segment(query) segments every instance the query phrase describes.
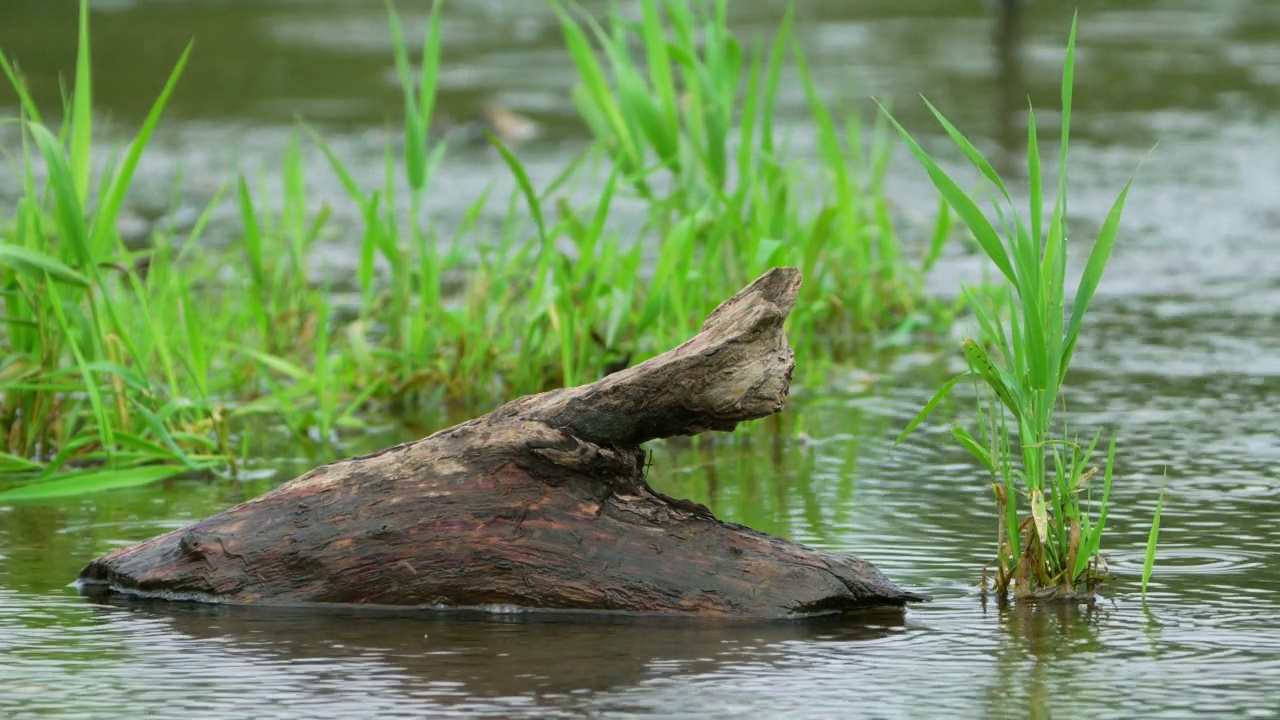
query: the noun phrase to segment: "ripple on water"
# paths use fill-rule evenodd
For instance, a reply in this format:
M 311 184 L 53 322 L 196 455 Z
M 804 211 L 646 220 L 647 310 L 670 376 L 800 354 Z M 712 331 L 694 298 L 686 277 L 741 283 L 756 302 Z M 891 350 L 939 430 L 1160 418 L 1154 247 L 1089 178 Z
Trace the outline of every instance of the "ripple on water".
M 1265 558 L 1262 553 L 1251 553 L 1223 548 L 1189 547 L 1171 547 L 1167 543 L 1158 545 L 1160 573 L 1164 575 L 1189 574 L 1222 574 L 1242 572 L 1264 566 Z M 1135 570 L 1141 567 L 1145 557 L 1143 553 L 1126 551 L 1108 552 L 1108 562 L 1115 570 Z

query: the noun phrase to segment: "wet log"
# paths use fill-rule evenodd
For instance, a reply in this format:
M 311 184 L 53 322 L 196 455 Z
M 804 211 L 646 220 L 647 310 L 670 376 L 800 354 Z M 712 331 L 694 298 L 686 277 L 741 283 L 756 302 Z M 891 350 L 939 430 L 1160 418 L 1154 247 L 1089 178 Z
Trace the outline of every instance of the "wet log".
M 795 361 L 782 328 L 802 282 L 798 270 L 775 267 L 714 310 L 696 336 L 672 350 L 590 384 L 519 398 L 484 416 L 383 451 L 322 466 L 259 497 L 197 523 L 115 551 L 91 562 L 79 575 L 82 589 L 156 598 L 244 604 L 350 603 L 404 606 L 493 607 L 654 612 L 775 618 L 918 601 L 923 597 L 899 588 L 867 562 L 810 548 L 716 519 L 706 507 L 654 491 L 645 479 L 643 443 L 654 438 L 732 430 L 738 423 L 780 411 L 785 405 Z

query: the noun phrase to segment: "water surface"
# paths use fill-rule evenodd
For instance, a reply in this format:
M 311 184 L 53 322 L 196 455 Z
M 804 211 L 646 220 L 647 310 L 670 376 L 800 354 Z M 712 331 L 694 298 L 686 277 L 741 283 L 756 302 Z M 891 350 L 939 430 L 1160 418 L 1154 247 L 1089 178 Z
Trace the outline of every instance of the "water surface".
M 980 600 L 975 584 L 995 542 L 989 494 L 976 467 L 936 423 L 897 448 L 891 440 L 958 360 L 954 346 L 887 353 L 832 375 L 826 386 L 799 391 L 779 422 L 714 442 L 657 444 L 651 477 L 661 490 L 706 503 L 720 516 L 822 548 L 859 555 L 935 601 L 909 610 L 803 623 L 753 624 L 637 619 L 376 615 L 92 602 L 67 585 L 86 562 L 107 550 L 172 529 L 259 494 L 310 465 L 296 457 L 271 478 L 216 484 L 186 481 L 62 500 L 0 507 L 0 715 L 28 716 L 285 717 L 510 716 L 821 717 L 1275 716 L 1280 706 L 1280 278 L 1280 6 L 1263 0 L 1206 3 L 1154 0 L 1116 4 L 1082 1 L 1072 171 L 1076 227 L 1094 227 L 1144 157 L 1116 252 L 1068 380 L 1074 424 L 1120 431 L 1108 559 L 1119 578 L 1094 608 L 1005 608 Z M 119 0 L 93 4 L 99 100 L 111 129 L 136 125 L 183 45 L 194 34 L 198 49 L 143 172 L 130 210 L 144 220 L 168 213 L 175 178 L 181 177 L 180 204 L 199 206 L 235 167 L 254 172 L 277 164 L 297 112 L 318 126 L 370 185 L 378 180 L 386 123 L 398 108 L 381 2 Z M 945 148 L 914 98 L 924 92 L 1007 168 L 1022 148 L 1022 96 L 1031 94 L 1051 135 L 1062 43 L 1074 3 L 1036 0 L 1021 27 L 1001 27 L 980 2 L 806 0 L 798 14 L 800 35 L 832 107 L 866 114 L 871 94 L 895 97 L 896 112 L 934 148 Z M 541 4 L 473 0 L 449 5 L 441 108 L 464 120 L 492 99 L 535 118 L 545 134 L 520 149 L 537 179 L 551 176 L 586 137 L 564 96 L 574 79 L 550 15 Z M 68 2 L 8 0 L 0 27 L 0 46 L 22 63 L 46 104 L 56 101 L 56 73 L 72 68 L 75 17 Z M 444 225 L 485 187 L 510 188 L 499 160 L 482 147 L 455 150 L 431 203 Z M 935 204 L 922 172 L 901 153 L 890 181 L 904 217 L 928 220 Z M 1168 484 L 1159 562 L 1145 608 L 1136 591 L 1146 533 L 1160 485 Z M 733 2 L 737 28 L 748 38 L 777 24 L 780 2 Z M 957 250 L 930 280 L 947 295 L 982 266 L 977 257 Z M 353 238 L 334 233 L 330 257 L 336 266 L 353 263 Z M 800 88 L 789 83 L 780 97 L 785 117 L 803 118 Z M 332 177 L 310 174 L 315 201 L 342 197 Z M 811 128 L 797 119 L 790 124 L 797 153 L 812 146 Z M 421 9 L 401 3 L 411 27 L 421 27 Z M 13 193 L 13 177 L 4 173 L 0 193 Z M 794 440 L 797 422 L 812 441 Z

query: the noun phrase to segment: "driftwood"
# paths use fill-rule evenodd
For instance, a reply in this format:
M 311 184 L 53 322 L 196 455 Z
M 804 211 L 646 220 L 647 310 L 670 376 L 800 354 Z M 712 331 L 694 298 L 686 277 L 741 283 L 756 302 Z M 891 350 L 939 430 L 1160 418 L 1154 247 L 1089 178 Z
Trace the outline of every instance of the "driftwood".
M 354 603 L 405 606 L 519 606 L 524 608 L 672 612 L 776 618 L 922 600 L 921 596 L 899 589 L 868 562 L 819 551 L 716 519 L 705 506 L 659 494 L 646 483 L 640 444 L 650 439 L 734 428 L 738 423 L 775 413 L 784 407 L 795 362 L 782 329 L 802 281 L 795 268 L 774 268 L 713 311 L 695 337 L 670 351 L 590 384 L 519 398 L 485 415 L 408 444 L 322 466 L 264 495 L 192 525 L 113 552 L 90 563 L 81 573 L 81 586 L 144 597 L 244 604 Z

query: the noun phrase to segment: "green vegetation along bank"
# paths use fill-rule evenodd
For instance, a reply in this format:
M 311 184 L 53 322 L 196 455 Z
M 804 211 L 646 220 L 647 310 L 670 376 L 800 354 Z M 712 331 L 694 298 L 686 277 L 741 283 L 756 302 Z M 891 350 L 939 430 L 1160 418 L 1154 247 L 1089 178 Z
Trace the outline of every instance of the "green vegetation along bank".
M 607 28 L 557 6 L 567 50 L 581 76 L 572 98 L 597 139 L 547 187 L 534 187 L 516 154 L 492 137 L 518 184 L 497 229 L 475 221 L 493 197 L 478 197 L 460 227 L 440 228 L 422 210 L 447 146 L 430 138 L 445 14 L 436 3 L 425 36 L 411 46 L 392 7 L 388 18 L 404 99 L 404 152 L 386 151 L 386 184 L 363 188 L 319 135 L 302 125 L 280 162 L 283 201 L 271 207 L 246 177 L 230 178 L 185 237 L 157 232 L 143 248 L 128 247 L 115 229 L 136 167 L 191 56 L 188 46 L 140 129 L 100 174 L 91 169 L 104 150 L 95 134 L 91 37 L 87 8 L 81 6 L 78 66 L 56 128 L 29 98 L 17 59 L 0 54 L 0 65 L 21 101 L 22 150 L 9 167 L 22 178 L 22 196 L 0 215 L 0 476 L 11 483 L 41 482 L 46 492 L 150 481 L 188 472 L 232 472 L 256 451 L 249 425 L 257 418 L 285 424 L 297 439 L 340 447 L 344 431 L 361 430 L 369 419 L 440 406 L 481 407 L 521 394 L 580 383 L 662 351 L 690 337 L 710 309 L 772 265 L 800 267 L 806 282 L 790 327 L 792 341 L 809 371 L 846 354 L 854 339 L 935 322 L 949 309 L 923 296 L 921 281 L 949 233 L 949 213 L 941 212 L 930 246 L 909 254 L 897 237 L 881 184 L 891 145 L 883 122 L 866 139 L 855 118 L 838 121 L 822 103 L 786 17 L 774 37 L 748 47 L 728 30 L 727 3 L 645 0 L 640 24 L 613 18 Z M 301 144 L 318 144 L 362 219 L 355 306 L 334 304 L 331 279 L 310 276 L 308 260 L 330 217 L 306 196 Z M 774 123 L 775 96 L 785 68 L 799 72 L 821 140 L 817 156 L 793 158 Z M 224 201 L 239 205 L 241 229 L 212 248 L 202 234 L 212 209 Z M 612 209 L 621 198 L 642 201 L 645 222 L 632 239 L 606 230 Z M 587 183 L 596 188 L 593 200 L 572 204 L 566 190 Z

